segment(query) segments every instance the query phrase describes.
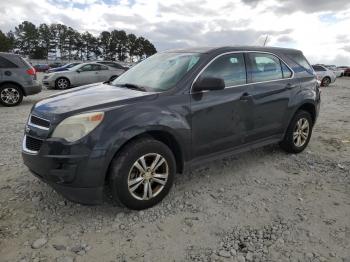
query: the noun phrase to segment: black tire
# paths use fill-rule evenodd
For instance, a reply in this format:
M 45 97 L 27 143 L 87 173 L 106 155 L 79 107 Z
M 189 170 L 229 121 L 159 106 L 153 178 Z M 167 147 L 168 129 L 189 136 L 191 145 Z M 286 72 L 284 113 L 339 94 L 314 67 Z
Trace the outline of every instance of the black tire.
M 330 85 L 331 81 L 332 80 L 328 77 L 325 77 L 322 79 L 321 86 L 326 87 L 328 87 Z
M 116 155 L 112 162 L 109 177 L 109 185 L 112 196 L 115 203 L 136 210 L 140 210 L 152 207 L 161 201 L 168 193 L 173 183 L 174 176 L 176 171 L 176 164 L 174 156 L 171 150 L 166 145 L 159 141 L 149 138 L 142 138 L 130 142 L 130 143 L 123 148 L 121 152 Z M 153 181 L 149 182 L 154 186 L 155 192 L 158 188 L 159 192 L 153 198 L 142 200 L 137 198 L 130 193 L 128 182 L 134 167 L 134 163 L 144 156 L 149 154 L 158 154 L 165 159 L 165 166 L 167 163 L 168 176 L 166 181 L 161 190 L 159 190 L 162 186 Z M 144 185 L 149 180 L 144 180 L 137 189 L 140 191 L 140 196 L 142 192 L 146 191 Z M 139 184 L 139 182 L 132 185 Z M 136 194 L 137 190 L 133 192 Z
M 281 148 L 290 153 L 299 153 L 303 151 L 307 146 L 310 140 L 312 134 L 313 124 L 312 118 L 309 112 L 302 110 L 298 110 L 300 111 L 297 111 L 290 123 L 286 132 L 284 139 L 280 143 Z M 303 119 L 307 120 L 309 127 L 309 129 L 307 137 L 305 141 L 302 145 L 298 146 L 296 145 L 297 143 L 294 138 L 294 136 L 296 132 L 298 121 L 300 120 Z
M 70 82 L 67 78 L 63 77 L 58 78 L 55 82 L 55 89 L 64 90 L 69 88 L 70 86 Z
M 8 83 L 10 84 L 5 84 L 0 87 L 0 103 L 5 106 L 10 107 L 15 106 L 21 103 L 23 99 L 23 94 L 22 90 L 19 86 L 12 84 Z

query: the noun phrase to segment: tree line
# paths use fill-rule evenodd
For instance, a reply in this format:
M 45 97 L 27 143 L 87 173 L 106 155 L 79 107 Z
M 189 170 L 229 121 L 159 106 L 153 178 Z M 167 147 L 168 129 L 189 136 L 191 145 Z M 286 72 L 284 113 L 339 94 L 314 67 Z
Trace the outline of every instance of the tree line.
M 37 26 L 30 22 L 24 21 L 16 27 L 14 31 L 3 33 L 0 29 L 0 51 L 5 52 L 14 52 L 28 57 L 32 59 L 52 59 L 59 58 L 67 60 L 91 60 L 99 58 L 106 60 L 114 60 L 125 61 L 128 57 L 131 61 L 135 58 L 139 60 L 149 56 L 157 52 L 153 44 L 142 36 L 138 37 L 132 33 L 128 34 L 123 30 L 103 31 L 97 37 L 88 32 L 88 31 L 81 33 L 71 27 L 61 24 L 51 24 L 49 25 L 44 23 Z

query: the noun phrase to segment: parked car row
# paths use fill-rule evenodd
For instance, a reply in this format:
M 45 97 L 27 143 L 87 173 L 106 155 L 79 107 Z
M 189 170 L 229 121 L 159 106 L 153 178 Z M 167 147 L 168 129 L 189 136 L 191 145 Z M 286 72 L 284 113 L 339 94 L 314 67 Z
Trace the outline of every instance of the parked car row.
M 15 106 L 21 103 L 24 96 L 32 95 L 38 93 L 42 90 L 42 85 L 50 88 L 65 89 L 72 87 L 100 82 L 112 81 L 126 71 L 129 68 L 113 61 L 98 61 L 86 63 L 77 62 L 64 65 L 59 63 L 49 64 L 38 64 L 33 66 L 19 55 L 15 54 L 0 52 L 0 103 L 5 106 Z M 35 72 L 47 72 L 44 76 L 41 84 L 38 80 Z
M 52 73 L 50 72 L 64 71 L 72 67 L 82 63 L 83 62 L 75 62 L 64 64 L 63 64 L 59 62 L 54 62 L 56 63 L 46 64 L 35 64 L 33 67 L 35 68 L 36 72 L 47 72 Z M 90 61 L 99 63 L 112 67 L 119 69 L 124 69 L 126 70 L 130 68 L 130 66 L 126 65 L 122 65 L 119 63 L 112 61 Z
M 126 71 L 127 69 L 114 62 L 110 62 L 100 61 L 102 62 L 83 63 L 67 68 L 63 70 L 58 70 L 44 75 L 42 83 L 45 86 L 49 88 L 59 89 L 63 90 L 72 87 L 100 82 L 112 81 Z

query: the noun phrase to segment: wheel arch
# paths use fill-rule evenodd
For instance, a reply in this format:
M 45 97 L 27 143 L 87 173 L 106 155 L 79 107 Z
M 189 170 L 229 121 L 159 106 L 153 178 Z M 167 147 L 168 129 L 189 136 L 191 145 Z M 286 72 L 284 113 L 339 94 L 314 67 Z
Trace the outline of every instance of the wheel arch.
M 5 81 L 0 83 L 0 87 L 1 87 L 7 84 L 11 84 L 15 85 L 20 88 L 20 89 L 22 92 L 23 96 L 27 96 L 27 95 L 24 88 L 23 87 L 23 86 L 16 82 L 12 81 Z
M 130 143 L 138 139 L 147 138 L 152 138 L 163 143 L 168 146 L 174 155 L 176 163 L 176 173 L 183 173 L 184 171 L 185 158 L 184 151 L 180 143 L 176 137 L 170 132 L 166 130 L 158 129 L 153 129 L 151 130 L 147 130 L 143 132 L 137 134 L 131 137 L 121 144 L 119 148 L 114 152 L 113 152 L 112 156 L 109 160 L 107 171 L 105 177 L 105 182 L 109 182 L 110 168 L 111 164 L 114 158 Z
M 313 103 L 307 102 L 298 107 L 294 114 L 300 110 L 303 110 L 309 113 L 310 113 L 310 114 L 312 118 L 313 123 L 311 124 L 314 124 L 316 120 L 316 107 Z

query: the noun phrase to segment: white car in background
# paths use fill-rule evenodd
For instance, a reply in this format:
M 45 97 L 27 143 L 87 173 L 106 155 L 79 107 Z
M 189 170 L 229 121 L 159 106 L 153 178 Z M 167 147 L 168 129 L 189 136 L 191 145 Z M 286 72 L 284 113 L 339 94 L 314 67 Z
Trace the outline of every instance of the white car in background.
M 327 87 L 328 86 L 332 83 L 334 83 L 336 79 L 336 76 L 334 72 L 326 67 L 322 65 L 314 65 L 312 66 L 316 74 L 317 78 L 321 83 L 321 86 Z
M 334 65 L 325 65 L 325 67 L 333 71 L 337 78 L 338 77 L 342 77 L 344 73 L 344 70 L 340 69 L 339 69 Z
M 95 62 L 87 63 L 80 64 L 71 68 L 66 71 L 57 72 L 51 73 L 44 75 L 42 82 L 44 86 L 49 88 L 62 89 L 95 83 L 99 82 L 112 81 L 126 71 L 124 68 L 119 68 L 121 69 L 100 64 Z

